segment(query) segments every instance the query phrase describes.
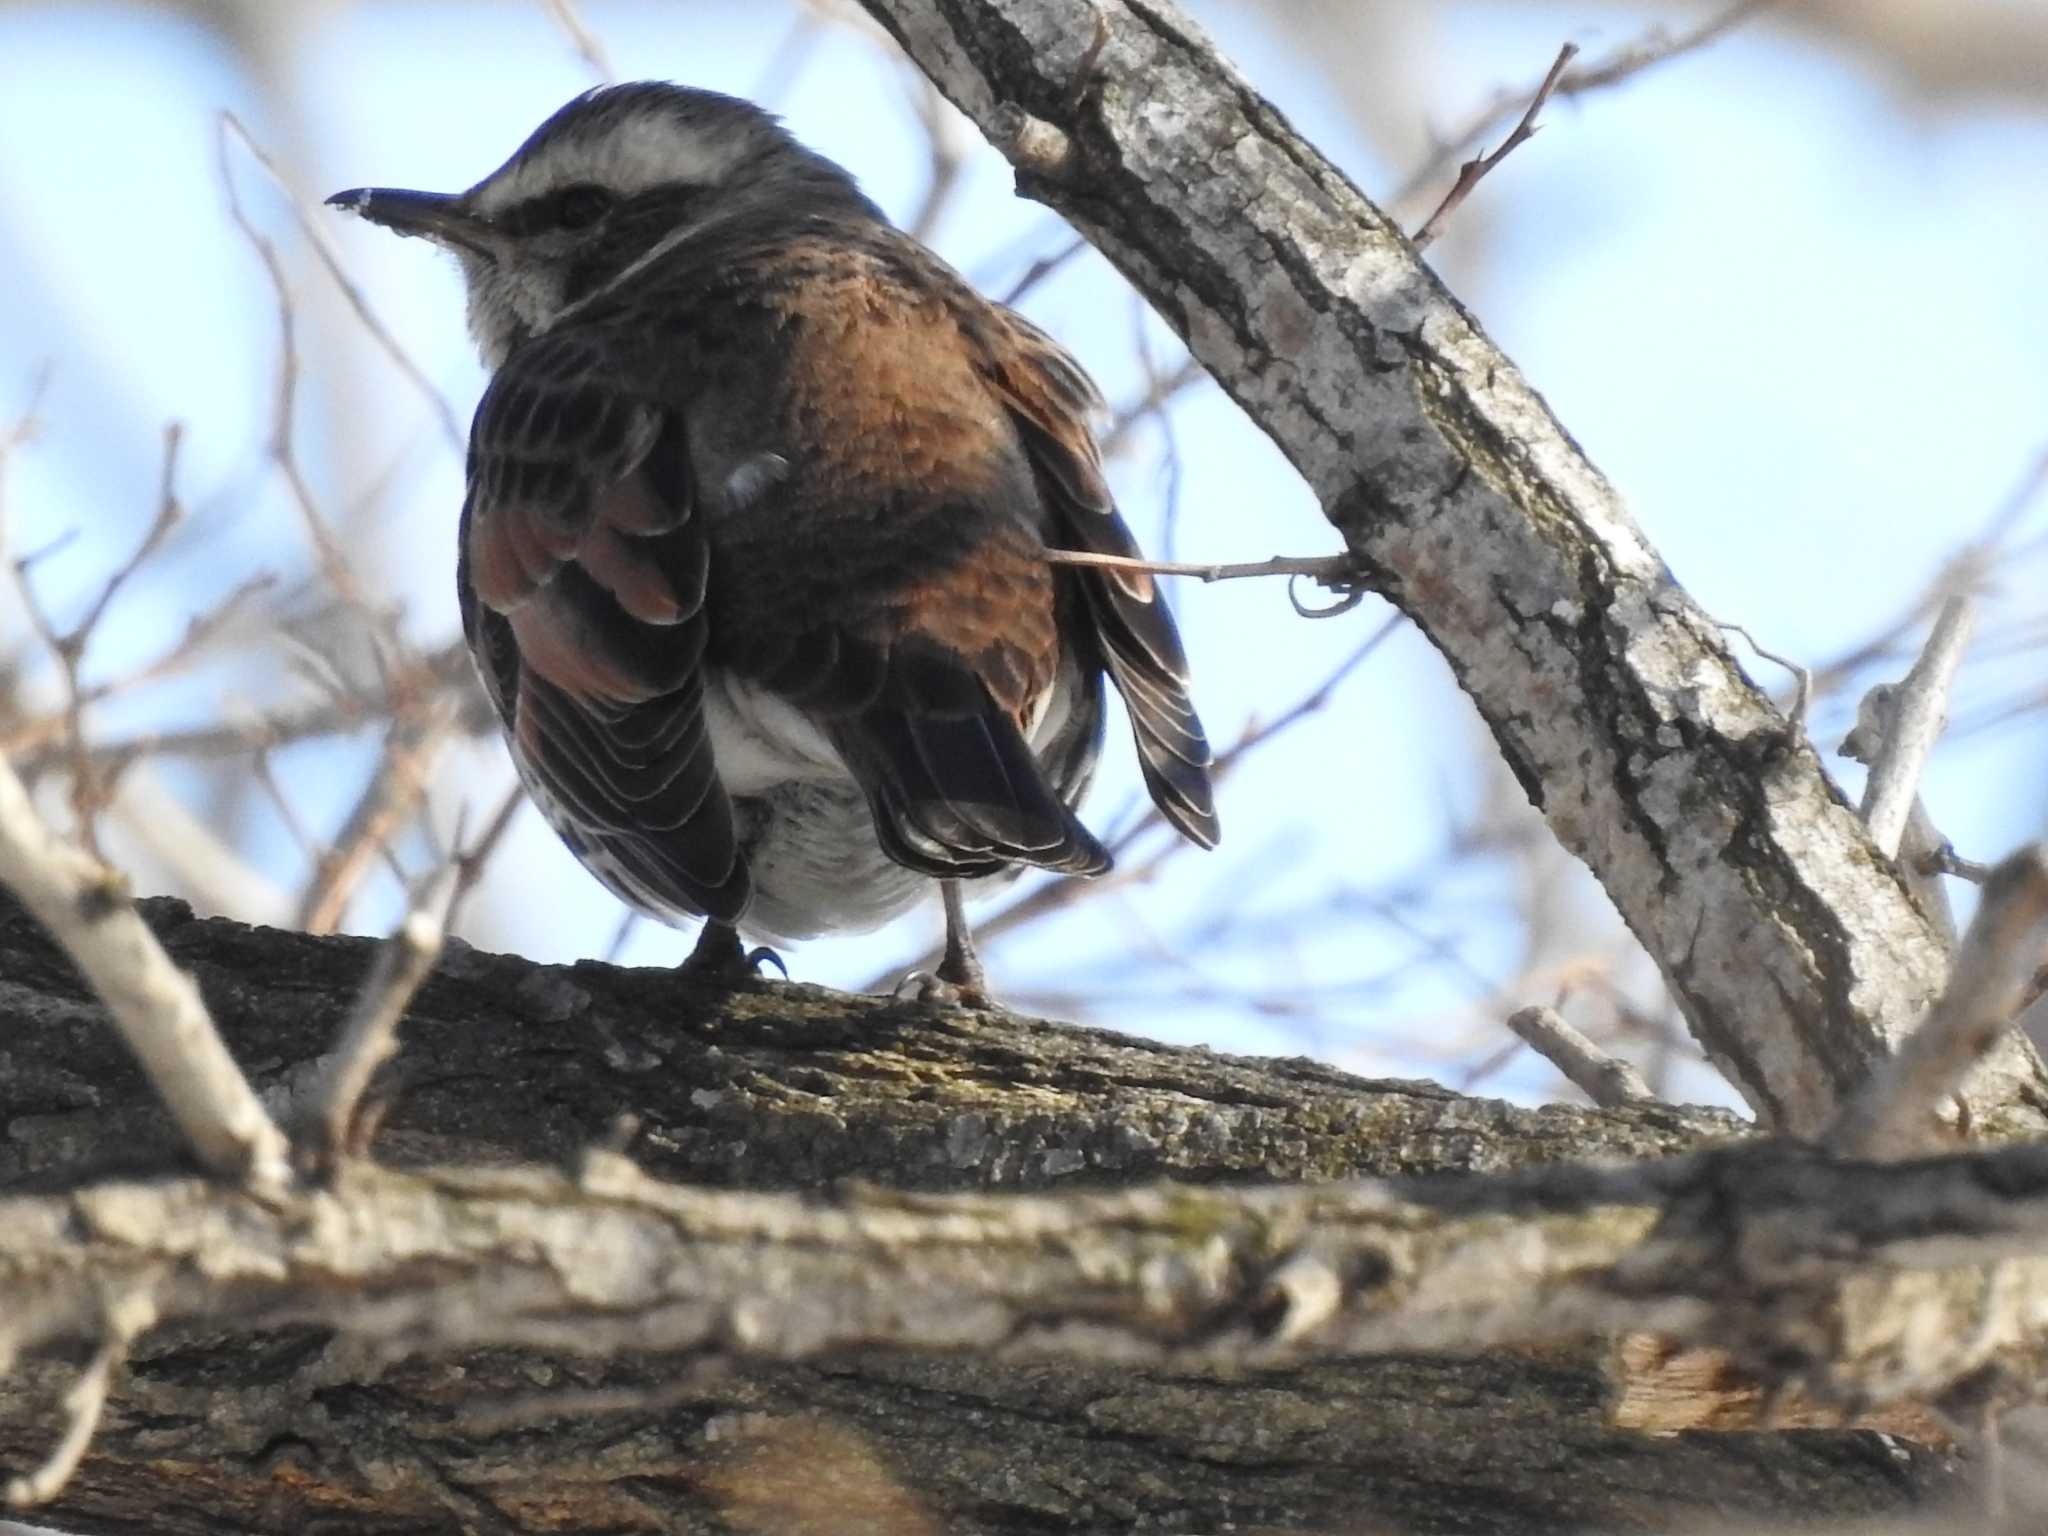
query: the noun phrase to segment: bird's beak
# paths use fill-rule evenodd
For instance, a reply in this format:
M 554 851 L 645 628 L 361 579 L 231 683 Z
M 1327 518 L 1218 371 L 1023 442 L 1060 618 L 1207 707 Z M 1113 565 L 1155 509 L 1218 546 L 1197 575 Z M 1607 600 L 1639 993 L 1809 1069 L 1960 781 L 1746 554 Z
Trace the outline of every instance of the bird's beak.
M 328 206 L 344 209 L 405 236 L 422 236 L 442 245 L 463 249 L 486 258 L 494 257 L 496 243 L 491 225 L 470 208 L 463 196 L 388 188 L 356 188 L 333 195 L 326 200 Z

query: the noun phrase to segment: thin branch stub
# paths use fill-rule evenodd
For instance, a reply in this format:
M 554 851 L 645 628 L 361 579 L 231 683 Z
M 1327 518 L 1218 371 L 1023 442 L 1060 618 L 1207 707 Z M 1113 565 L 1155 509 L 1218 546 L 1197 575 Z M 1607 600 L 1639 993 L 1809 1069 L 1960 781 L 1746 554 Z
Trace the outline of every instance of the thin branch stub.
M 1135 557 L 1048 548 L 1043 555 L 1052 564 L 1112 569 L 1191 578 L 1207 583 L 1228 580 L 1278 576 L 1288 577 L 1290 601 L 1301 618 L 1329 618 L 1355 608 L 1370 591 L 1357 561 L 1349 554 L 1314 557 L 1275 557 L 1263 561 L 1232 563 L 1153 561 Z M 1295 594 L 1295 583 L 1305 577 L 1337 595 L 1337 602 L 1321 608 L 1307 607 Z

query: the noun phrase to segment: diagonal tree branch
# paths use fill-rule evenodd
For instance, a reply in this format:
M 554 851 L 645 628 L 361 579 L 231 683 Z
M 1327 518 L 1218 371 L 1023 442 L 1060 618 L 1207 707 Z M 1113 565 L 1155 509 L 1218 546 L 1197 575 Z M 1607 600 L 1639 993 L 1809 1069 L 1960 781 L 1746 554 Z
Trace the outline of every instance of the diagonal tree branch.
M 225 1048 L 191 977 L 171 962 L 134 907 L 124 879 L 96 859 L 59 838 L 41 818 L 11 766 L 0 757 L 0 888 L 11 889 L 59 941 L 102 999 L 123 1041 L 139 1060 L 187 1141 L 209 1171 L 273 1198 L 289 1181 L 285 1141 Z
M 1419 259 L 1404 235 L 1243 80 L 1169 0 L 864 0 L 867 7 L 1018 168 L 1020 190 L 1061 211 L 1128 276 L 1307 479 L 1371 582 L 1414 617 L 1477 704 L 1507 761 L 1562 843 L 1586 861 L 1664 973 L 1700 1043 L 1771 1126 L 1815 1134 L 1921 1014 L 1944 979 L 1945 951 L 1812 752 L 1736 665 L 1715 625 L 1688 599 L 1607 483 L 1535 392 Z M 1974 1125 L 1995 1136 L 2048 1131 L 2048 1079 L 2028 1046 L 2008 1036 L 1963 1094 Z

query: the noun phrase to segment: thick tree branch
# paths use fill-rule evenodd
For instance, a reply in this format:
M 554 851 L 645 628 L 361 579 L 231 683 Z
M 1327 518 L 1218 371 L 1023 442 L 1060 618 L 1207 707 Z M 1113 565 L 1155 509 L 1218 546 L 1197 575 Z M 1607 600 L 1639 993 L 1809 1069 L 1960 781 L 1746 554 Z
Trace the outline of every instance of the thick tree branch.
M 953 1013 L 764 982 L 729 993 L 608 966 L 543 967 L 454 946 L 406 1015 L 399 1058 L 380 1076 L 382 1168 L 349 1166 L 337 1187 L 272 1210 L 177 1174 L 176 1133 L 63 955 L 26 915 L 0 902 L 0 1273 L 0 1311 L 20 1347 L 33 1335 L 100 1338 L 85 1278 L 146 1278 L 170 1321 L 135 1340 L 78 1474 L 51 1513 L 60 1525 L 157 1533 L 314 1529 L 322 1518 L 387 1531 L 802 1530 L 801 1519 L 738 1513 L 787 1485 L 832 1489 L 921 1517 L 961 1532 L 1261 1523 L 1274 1530 L 1349 1528 L 1378 1514 L 1397 1527 L 1564 1533 L 1641 1517 L 1879 1513 L 1929 1491 L 1943 1458 L 1863 1431 L 1663 1437 L 1623 1428 L 1598 1346 L 1322 1360 L 1311 1357 L 1386 1344 L 1367 1299 L 1409 1307 L 1398 1275 L 1469 1276 L 1465 1305 L 1494 1307 L 1509 1290 L 1481 1270 L 1511 1258 L 1553 1316 L 1417 1314 L 1408 1346 L 1659 1313 L 1652 1281 L 1603 1297 L 1588 1277 L 1688 1189 L 1708 1209 L 1713 1160 L 1637 1175 L 1554 1172 L 1546 1184 L 1419 1188 L 1318 1190 L 1204 1191 L 1223 1183 L 1502 1173 L 1579 1158 L 1669 1159 L 1740 1131 L 1727 1115 L 1662 1106 L 1518 1109 L 1419 1083 L 1368 1082 L 1309 1062 L 1253 1062 L 1007 1016 Z M 314 1097 L 378 946 L 193 919 L 177 902 L 141 904 L 172 961 L 192 974 L 261 1096 L 282 1119 Z M 35 1349 L 0 1378 L 0 1466 L 25 1473 L 49 1458 L 83 1355 Z M 1759 1151 L 1727 1175 L 1754 1195 L 1757 1276 L 1782 1273 L 1802 1201 L 1847 1196 L 1794 1154 Z M 929 1191 L 1039 1191 L 1058 1200 L 927 1207 L 916 1197 L 850 1190 L 821 1202 L 720 1191 L 826 1189 L 846 1175 Z M 931 1351 L 991 1325 L 1001 1302 L 1059 1365 L 1035 1366 L 1017 1350 Z M 1692 1413 L 1761 1430 L 1754 1385 L 1732 1396 L 1692 1393 Z M 1718 1249 L 1674 1259 L 1699 1320 Z M 1293 1361 L 1217 1377 L 1201 1358 L 1288 1354 Z M 1970 1301 L 1967 1275 L 1919 1279 L 1951 1310 Z M 1931 1382 L 1973 1355 L 1955 1344 L 1915 1367 Z M 1196 1187 L 1180 1194 L 1102 1191 L 1164 1175 Z M 638 1124 L 625 1155 L 597 1153 L 629 1111 Z M 1793 1319 L 1849 1269 L 1833 1269 L 1783 1312 Z M 864 1265 L 825 1239 L 867 1230 Z M 1068 1285 L 1088 1251 L 1118 1266 Z M 703 1293 L 682 1307 L 655 1299 L 670 1283 Z M 761 1358 L 834 1345 L 808 1364 Z M 825 1493 L 811 1528 L 840 1528 Z
M 2048 1149 L 2028 1147 L 1910 1164 L 1840 1163 L 1797 1147 L 1757 1143 L 1715 1154 L 1612 1171 L 1575 1166 L 1447 1181 L 1252 1188 L 1175 1186 L 1054 1196 L 932 1196 L 850 1187 L 833 1198 L 716 1191 L 656 1182 L 620 1155 L 592 1151 L 574 1176 L 526 1170 L 349 1168 L 335 1187 L 269 1206 L 198 1180 L 100 1183 L 72 1193 L 0 1199 L 0 1253 L 14 1304 L 0 1330 L 0 1354 L 99 1334 L 103 1295 L 153 1288 L 157 1321 L 220 1324 L 225 1294 L 243 1331 L 311 1322 L 402 1355 L 511 1345 L 598 1355 L 651 1350 L 791 1360 L 861 1346 L 1166 1365 L 1261 1365 L 1319 1357 L 1563 1344 L 1641 1328 L 1732 1351 L 1748 1366 L 1847 1403 L 1944 1392 L 2002 1353 L 2048 1343 Z M 2019 1265 L 1995 1287 L 1982 1265 Z
M 1421 1082 L 1368 1081 L 1311 1061 L 1258 1062 L 1006 1015 L 959 1014 L 801 985 L 753 983 L 734 991 L 688 982 L 665 970 L 544 966 L 451 943 L 405 1014 L 398 1056 L 370 1089 L 388 1101 L 376 1150 L 399 1165 L 535 1162 L 564 1166 L 610 1138 L 621 1113 L 639 1121 L 630 1155 L 663 1179 L 769 1189 L 818 1188 L 849 1176 L 915 1189 L 1024 1188 L 1158 1178 L 1296 1180 L 1503 1169 L 1576 1157 L 1635 1159 L 1670 1155 L 1743 1129 L 1724 1112 L 1650 1104 L 1610 1114 L 1560 1105 L 1525 1110 Z M 41 927 L 0 893 L 0 1190 L 79 1176 L 80 1169 L 175 1165 L 179 1139 L 85 984 Z M 320 1096 L 339 1040 L 382 950 L 375 942 L 196 919 L 181 902 L 138 902 L 173 964 L 197 977 L 225 1040 L 276 1117 L 291 1123 Z
M 1783 1130 L 1815 1134 L 1923 1012 L 1944 976 L 1945 951 L 1816 758 L 1730 657 L 1719 631 L 1684 595 L 1614 493 L 1533 390 L 1422 263 L 1402 233 L 1247 84 L 1168 0 L 864 0 L 927 73 L 1018 164 L 1020 189 L 1056 207 L 1115 262 L 1304 474 L 1369 577 L 1432 638 L 1488 722 L 1506 759 L 1561 841 L 1588 863 L 1672 985 L 1696 1037 L 1763 1116 Z M 1973 1123 L 1993 1136 L 2041 1134 L 2048 1081 L 2026 1044 L 2008 1037 L 1966 1090 Z M 1074 78 L 1101 16 L 1108 32 L 1085 83 Z

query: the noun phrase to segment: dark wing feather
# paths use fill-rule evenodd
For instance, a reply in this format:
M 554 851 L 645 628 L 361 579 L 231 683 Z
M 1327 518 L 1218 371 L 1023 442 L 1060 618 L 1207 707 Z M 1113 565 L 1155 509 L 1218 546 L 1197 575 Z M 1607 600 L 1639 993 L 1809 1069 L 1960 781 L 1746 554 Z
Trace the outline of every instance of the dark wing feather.
M 1212 848 L 1221 836 L 1209 776 L 1212 752 L 1189 693 L 1189 669 L 1173 619 L 1150 573 L 1101 567 L 1066 567 L 1064 573 L 1082 590 L 1101 658 L 1127 707 L 1147 788 L 1160 811 L 1193 842 Z M 1090 379 L 1058 345 L 1015 312 L 993 308 L 985 354 L 989 370 L 1038 468 L 1052 515 L 1051 540 L 1056 547 L 1136 559 L 1142 552 L 1118 513 L 1104 476 L 1091 422 L 1103 405 Z
M 773 691 L 818 721 L 867 796 L 881 846 L 898 863 L 941 878 L 988 875 L 1016 862 L 1094 874 L 1109 868 L 1108 855 L 1070 809 L 1090 761 L 1086 739 L 1063 739 L 1057 778 L 1071 796 L 1054 789 L 1024 730 L 1052 685 L 1059 658 L 1050 579 L 1034 538 L 973 506 L 953 504 L 897 525 L 857 525 L 842 560 L 834 554 L 830 524 L 813 523 L 807 560 L 792 560 L 787 542 L 775 542 L 774 568 L 789 593 L 781 624 L 715 624 L 715 662 Z M 714 598 L 729 602 L 755 562 L 741 529 L 722 529 L 721 570 L 732 579 Z M 894 548 L 894 566 L 863 573 L 854 564 L 879 548 Z M 817 571 L 832 578 L 813 587 L 802 585 Z
M 746 906 L 750 884 L 706 731 L 699 669 L 705 652 L 708 546 L 696 518 L 682 433 L 653 405 L 622 385 L 597 339 L 550 335 L 514 351 L 485 394 L 472 431 L 458 574 L 466 633 L 521 772 L 566 842 L 621 895 L 662 915 L 695 913 L 733 922 Z
M 1110 868 L 1110 856 L 1052 787 L 1011 711 L 1001 705 L 973 664 L 927 636 L 912 634 L 893 645 L 880 691 L 870 704 L 831 723 L 833 740 L 867 794 L 883 849 L 898 863 L 939 877 L 990 875 L 1015 862 L 1092 876 Z

